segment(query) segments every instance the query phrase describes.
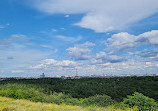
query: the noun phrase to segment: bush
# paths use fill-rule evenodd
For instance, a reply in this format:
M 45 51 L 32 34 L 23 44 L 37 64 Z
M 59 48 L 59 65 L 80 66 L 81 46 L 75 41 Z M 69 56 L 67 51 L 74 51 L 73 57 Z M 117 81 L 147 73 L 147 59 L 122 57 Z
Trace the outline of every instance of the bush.
M 65 102 L 66 104 L 71 105 L 82 105 L 81 101 L 76 98 L 67 98 Z
M 40 90 L 42 89 L 36 89 L 36 88 L 29 85 L 21 84 L 4 84 L 6 85 L 1 85 L 0 90 L 0 95 L 3 96 L 9 97 L 17 99 L 29 99 L 29 100 L 37 102 L 38 101 L 43 102 L 43 98 L 44 98 L 46 94 L 45 94 Z
M 111 99 L 111 97 L 107 95 L 97 95 L 89 97 L 87 101 L 88 101 L 89 105 L 94 104 L 92 105 L 102 106 L 106 106 L 111 105 L 115 102 Z
M 0 90 L 0 96 L 4 96 L 9 97 L 16 99 L 26 99 L 36 102 L 45 102 L 50 103 L 63 104 L 61 103 L 76 105 L 80 104 L 80 101 L 78 99 L 74 98 L 72 98 L 72 96 L 61 93 L 58 93 L 54 92 L 54 93 L 49 95 L 45 93 L 44 92 L 43 90 L 32 85 L 26 84 L 3 84 L 5 85 L 1 85 Z
M 136 92 L 132 95 L 134 96 L 126 96 L 128 97 L 124 99 L 122 103 L 124 103 L 122 104 L 131 108 L 135 106 L 139 108 L 137 109 L 140 111 L 154 111 L 155 110 L 156 111 L 158 105 L 155 101 L 154 99 L 147 97 L 140 93 Z

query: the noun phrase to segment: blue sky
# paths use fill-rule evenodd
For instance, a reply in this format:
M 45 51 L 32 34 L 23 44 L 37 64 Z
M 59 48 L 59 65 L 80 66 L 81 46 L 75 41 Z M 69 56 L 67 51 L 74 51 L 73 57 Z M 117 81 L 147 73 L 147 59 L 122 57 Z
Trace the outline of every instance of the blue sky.
M 97 74 L 95 75 L 124 74 L 156 74 L 158 71 L 158 7 L 158 0 L 152 0 L 130 0 L 129 1 L 123 0 L 66 0 L 17 0 L 1 0 L 0 3 L 0 77 L 31 76 L 39 76 L 43 71 L 48 76 L 75 75 L 76 68 L 78 71 L 78 75 L 90 75 Z

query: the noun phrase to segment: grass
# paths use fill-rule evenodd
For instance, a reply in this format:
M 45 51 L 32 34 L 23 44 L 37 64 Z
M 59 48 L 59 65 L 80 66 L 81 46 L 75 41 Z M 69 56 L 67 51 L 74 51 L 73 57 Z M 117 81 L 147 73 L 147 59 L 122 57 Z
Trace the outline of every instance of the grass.
M 51 104 L 38 102 L 32 102 L 28 100 L 19 100 L 18 98 L 18 100 L 5 97 L 0 97 L 0 111 L 137 111 L 137 109 L 136 108 L 132 109 L 120 110 L 122 109 L 116 109 L 112 106 L 106 107 L 107 108 L 95 107 L 85 107 L 85 108 L 78 106 L 67 105 L 63 104 L 59 105 L 55 104 Z

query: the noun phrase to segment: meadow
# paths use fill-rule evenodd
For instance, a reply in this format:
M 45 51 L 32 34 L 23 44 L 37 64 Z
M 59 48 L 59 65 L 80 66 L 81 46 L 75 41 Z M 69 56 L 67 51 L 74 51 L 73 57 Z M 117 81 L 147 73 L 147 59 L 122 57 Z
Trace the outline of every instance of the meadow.
M 26 100 L 18 100 L 4 97 L 0 97 L 0 111 L 137 111 L 137 108 L 132 108 L 134 109 L 128 108 L 127 108 L 123 110 L 119 108 L 114 108 L 113 106 L 109 106 L 105 108 L 106 107 L 95 107 L 97 106 L 90 107 L 86 107 L 76 106 L 61 104 L 60 105 L 54 104 L 50 103 L 52 104 L 37 102 L 33 102 Z

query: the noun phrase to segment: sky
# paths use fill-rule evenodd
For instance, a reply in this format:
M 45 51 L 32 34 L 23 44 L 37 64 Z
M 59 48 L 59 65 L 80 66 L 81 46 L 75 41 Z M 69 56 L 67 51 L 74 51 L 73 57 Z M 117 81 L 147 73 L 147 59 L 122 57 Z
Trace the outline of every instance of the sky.
M 44 72 L 46 76 L 73 76 L 77 74 L 81 76 L 100 75 L 123 75 L 134 74 L 132 75 L 141 74 L 156 74 L 158 71 L 158 0 L 92 0 L 0 0 L 0 77 L 37 77 Z

